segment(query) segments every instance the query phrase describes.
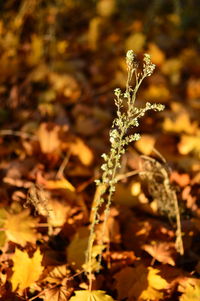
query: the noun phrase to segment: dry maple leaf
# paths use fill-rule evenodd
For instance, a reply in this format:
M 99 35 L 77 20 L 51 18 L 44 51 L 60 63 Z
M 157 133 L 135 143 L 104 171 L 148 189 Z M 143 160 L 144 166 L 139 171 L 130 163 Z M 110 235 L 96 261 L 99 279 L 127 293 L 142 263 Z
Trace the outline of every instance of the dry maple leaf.
M 71 301 L 114 301 L 114 299 L 110 296 L 105 294 L 105 292 L 100 290 L 88 291 L 89 290 L 85 290 L 81 291 L 75 291 L 75 296 L 71 297 L 70 300 Z
M 14 254 L 12 258 L 14 264 L 13 269 L 14 272 L 11 279 L 12 287 L 12 291 L 18 290 L 18 293 L 22 293 L 24 289 L 29 287 L 35 282 L 38 280 L 43 270 L 43 268 L 41 264 L 42 258 L 43 257 L 41 254 L 39 249 L 35 251 L 35 252 L 32 258 L 30 258 L 26 252 L 18 249 L 16 249 Z
M 146 244 L 141 247 L 155 259 L 165 264 L 169 264 L 173 266 L 175 266 L 175 262 L 172 256 L 175 252 L 174 243 L 166 242 L 154 242 L 150 245 L 148 245 Z
M 7 239 L 21 245 L 21 246 L 25 246 L 27 242 L 35 243 L 38 237 L 38 233 L 37 235 L 35 228 L 38 223 L 38 219 L 35 219 L 30 216 L 29 217 L 30 211 L 31 210 L 27 209 L 15 214 L 7 212 L 6 213 L 7 217 L 4 226 Z
M 123 269 L 115 275 L 116 283 L 116 288 L 118 292 L 119 299 L 123 299 L 128 297 L 128 300 L 158 300 L 162 299 L 163 295 L 161 291 L 167 288 L 169 283 L 159 275 L 157 275 L 160 271 L 156 269 L 149 267 L 147 268 L 141 264 L 135 268 L 127 267 Z

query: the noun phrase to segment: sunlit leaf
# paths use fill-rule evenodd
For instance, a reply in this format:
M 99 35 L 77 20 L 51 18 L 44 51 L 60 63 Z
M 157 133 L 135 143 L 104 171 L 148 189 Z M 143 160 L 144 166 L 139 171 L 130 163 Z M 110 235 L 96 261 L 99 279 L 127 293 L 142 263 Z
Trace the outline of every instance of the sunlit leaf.
M 57 151 L 60 147 L 61 141 L 59 137 L 59 133 L 61 129 L 62 128 L 58 125 L 53 123 L 41 123 L 39 128 L 37 134 L 42 152 L 45 153 L 51 153 Z
M 96 290 L 98 291 L 90 291 L 84 290 L 82 291 L 75 291 L 75 296 L 71 297 L 70 300 L 71 301 L 114 301 L 114 300 L 111 296 L 107 295 L 106 294 L 104 291 Z
M 97 2 L 97 11 L 100 16 L 105 17 L 109 17 L 114 13 L 116 5 L 116 0 L 101 0 Z
M 56 180 L 49 180 L 45 181 L 45 184 L 44 184 L 47 189 L 67 189 L 73 192 L 75 191 L 75 188 L 67 179 L 63 178 L 62 179 Z
M 126 41 L 126 50 L 132 49 L 135 53 L 138 53 L 142 51 L 144 47 L 146 40 L 146 36 L 142 33 L 138 32 L 136 33 L 135 33 L 129 36 Z
M 152 62 L 157 65 L 162 65 L 164 63 L 165 59 L 165 53 L 154 43 L 149 43 L 147 52 L 149 53 L 147 54 L 150 54 Z
M 83 164 L 87 166 L 91 164 L 93 160 L 94 157 L 92 152 L 90 148 L 84 143 L 84 141 L 79 138 L 76 138 L 76 140 L 70 144 L 70 149 L 73 155 L 79 156 L 78 157 L 82 163 Z
M 116 283 L 116 287 L 120 299 L 129 298 L 132 300 L 131 298 L 138 300 L 158 300 L 162 299 L 163 295 L 161 291 L 168 287 L 168 282 L 159 275 L 158 274 L 160 271 L 151 267 L 147 268 L 142 265 L 140 265 L 135 268 L 127 267 L 123 269 L 115 275 Z
M 173 266 L 175 265 L 175 262 L 172 256 L 175 253 L 174 244 L 167 242 L 154 242 L 150 245 L 143 245 L 142 248 L 147 252 L 155 259 L 161 262 L 166 264 L 167 263 Z
M 35 252 L 32 258 L 30 258 L 26 252 L 18 249 L 16 249 L 14 254 L 12 258 L 14 264 L 13 269 L 14 272 L 11 279 L 12 287 L 13 291 L 17 290 L 21 294 L 25 288 L 29 287 L 35 282 L 38 280 L 43 270 L 43 268 L 41 264 L 42 258 L 42 256 L 39 249 L 35 251 Z
M 7 214 L 6 212 L 7 218 L 4 225 L 6 235 L 8 240 L 10 240 L 22 246 L 25 246 L 27 242 L 35 243 L 38 237 L 36 230 L 34 228 L 38 223 L 38 219 L 32 218 L 30 215 L 30 211 L 31 210 L 27 209 L 16 214 L 7 212 Z

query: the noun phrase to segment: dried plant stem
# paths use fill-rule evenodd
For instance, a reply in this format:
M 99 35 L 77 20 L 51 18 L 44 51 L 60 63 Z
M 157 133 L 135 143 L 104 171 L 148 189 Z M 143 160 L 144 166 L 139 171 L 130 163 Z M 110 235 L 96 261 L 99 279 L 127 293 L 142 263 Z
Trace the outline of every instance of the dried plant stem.
M 134 53 L 131 50 L 127 52 L 126 59 L 128 74 L 127 78 L 126 89 L 124 93 L 118 88 L 114 91 L 116 96 L 115 103 L 117 110 L 117 116 L 114 120 L 110 133 L 110 143 L 111 145 L 109 154 L 103 154 L 102 156 L 105 162 L 101 167 L 103 171 L 101 180 L 96 181 L 97 188 L 92 207 L 92 211 L 90 219 L 91 224 L 88 244 L 88 248 L 86 254 L 86 264 L 89 283 L 89 288 L 91 291 L 92 285 L 92 276 L 93 270 L 92 263 L 93 257 L 92 253 L 95 240 L 95 226 L 99 223 L 100 219 L 99 209 L 105 201 L 104 196 L 107 192 L 106 204 L 104 214 L 104 219 L 101 237 L 100 245 L 103 245 L 103 238 L 105 234 L 107 220 L 108 220 L 112 198 L 115 191 L 115 187 L 118 180 L 117 172 L 121 167 L 121 159 L 127 146 L 132 142 L 140 139 L 140 135 L 137 133 L 129 135 L 129 130 L 139 125 L 139 119 L 144 116 L 146 111 L 151 110 L 160 111 L 164 109 L 164 106 L 160 104 L 154 104 L 146 103 L 145 108 L 139 108 L 135 106 L 137 92 L 144 78 L 149 76 L 153 73 L 155 66 L 151 61 L 148 54 L 144 54 L 143 65 L 143 72 L 139 73 L 137 68 L 138 68 Z M 99 260 L 99 267 L 102 257 L 102 253 L 100 253 Z M 134 75 L 134 88 L 132 88 L 131 83 L 133 79 Z

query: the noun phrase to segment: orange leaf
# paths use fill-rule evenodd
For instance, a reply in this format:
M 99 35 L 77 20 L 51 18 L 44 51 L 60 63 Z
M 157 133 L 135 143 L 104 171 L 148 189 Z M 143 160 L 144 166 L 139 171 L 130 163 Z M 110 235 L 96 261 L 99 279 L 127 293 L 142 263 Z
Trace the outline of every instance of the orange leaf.
M 87 166 L 91 164 L 93 160 L 93 154 L 89 147 L 79 138 L 76 138 L 75 142 L 72 142 L 70 145 L 70 149 L 73 155 L 78 156 L 78 157 L 82 163 L 83 164 Z

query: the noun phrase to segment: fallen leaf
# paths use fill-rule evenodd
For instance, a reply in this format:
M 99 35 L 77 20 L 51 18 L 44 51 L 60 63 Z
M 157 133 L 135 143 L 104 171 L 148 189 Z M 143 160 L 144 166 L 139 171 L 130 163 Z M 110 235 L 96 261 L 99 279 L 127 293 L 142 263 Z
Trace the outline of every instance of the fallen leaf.
M 181 133 L 183 132 L 189 134 L 194 134 L 196 131 L 198 127 L 197 122 L 191 122 L 189 115 L 187 112 L 181 112 L 177 114 L 175 114 L 177 115 L 173 118 L 166 117 L 163 124 L 163 129 L 168 132 Z
M 141 139 L 139 139 L 139 140 L 135 142 L 135 145 L 138 150 L 144 154 L 149 156 L 151 154 L 154 147 L 156 141 L 154 137 L 151 135 L 142 135 Z
M 123 299 L 128 297 L 131 300 L 158 300 L 162 299 L 163 295 L 162 290 L 168 288 L 168 282 L 159 275 L 157 275 L 160 271 L 156 269 L 149 267 L 147 268 L 141 264 L 135 268 L 129 267 L 124 268 L 120 272 L 115 275 L 116 283 L 116 288 L 118 292 L 119 299 Z
M 181 281 L 179 283 L 178 291 L 183 293 L 180 297 L 180 301 L 199 301 L 200 293 L 200 280 L 195 278 L 190 278 L 186 277 Z
M 90 166 L 92 162 L 94 157 L 92 152 L 90 148 L 79 138 L 76 138 L 75 141 L 74 141 L 70 143 L 70 147 L 71 153 L 79 158 L 82 164 L 88 166 L 89 164 Z
M 81 227 L 76 233 L 72 239 L 68 247 L 67 248 L 67 257 L 69 264 L 74 265 L 72 266 L 76 269 L 80 269 L 85 262 L 85 253 L 87 249 L 88 243 L 89 232 L 88 228 L 84 227 Z
M 84 290 L 80 291 L 75 291 L 75 296 L 71 297 L 70 300 L 71 301 L 114 301 L 114 300 L 111 296 L 107 295 L 106 294 L 104 291 L 99 290 L 93 291 Z
M 190 284 L 188 284 L 188 286 L 186 288 L 185 292 L 181 295 L 180 300 L 181 301 L 199 301 L 200 297 L 200 282 L 199 284 L 194 286 Z
M 169 242 L 154 242 L 150 245 L 143 245 L 142 248 L 143 249 L 147 252 L 155 259 L 165 264 L 169 264 L 173 266 L 175 266 L 175 262 L 172 256 L 175 252 L 174 244 Z
M 138 33 L 134 33 L 128 37 L 125 43 L 125 47 L 127 51 L 130 49 L 131 49 L 136 53 L 138 53 L 142 51 L 145 45 L 146 40 L 146 36 L 142 33 L 140 32 L 136 32 Z
M 200 131 L 198 134 L 194 135 L 183 135 L 181 136 L 181 140 L 178 144 L 178 149 L 180 154 L 185 155 L 190 154 L 188 153 L 192 153 L 198 158 L 200 158 Z
M 37 134 L 42 152 L 45 153 L 51 153 L 59 150 L 59 149 L 61 145 L 61 141 L 59 137 L 59 133 L 61 129 L 62 128 L 58 125 L 53 123 L 41 123 L 38 130 Z
M 160 83 L 161 84 L 150 84 L 148 88 L 143 92 L 143 97 L 156 102 L 157 101 L 161 102 L 165 102 L 169 100 L 170 96 L 170 92 L 168 88 L 164 84 Z
M 101 0 L 97 2 L 97 8 L 96 6 L 97 12 L 98 14 L 103 17 L 110 17 L 115 11 L 116 5 L 116 1 L 114 0 Z
M 163 64 L 165 60 L 165 55 L 163 51 L 154 43 L 149 43 L 147 52 L 151 57 L 152 62 L 157 65 L 159 66 Z
M 75 188 L 67 179 L 63 178 L 62 179 L 56 180 L 49 180 L 45 181 L 44 186 L 45 184 L 45 188 L 50 189 L 67 189 L 73 192 L 75 191 Z
M 44 291 L 45 296 L 43 298 L 44 301 L 67 301 L 72 292 L 72 289 L 70 289 L 64 286 L 59 286 L 61 285 L 52 288 L 46 289 Z
M 36 282 L 39 278 L 43 270 L 43 268 L 41 264 L 42 258 L 43 257 L 41 254 L 39 249 L 36 250 L 32 258 L 30 258 L 26 252 L 18 249 L 16 249 L 14 254 L 12 258 L 14 264 L 13 269 L 14 272 L 11 279 L 12 287 L 12 291 L 16 290 L 20 293 L 22 293 L 25 288 L 29 287 Z
M 38 238 L 38 234 L 34 228 L 38 223 L 38 219 L 32 218 L 30 215 L 30 211 L 31 210 L 27 209 L 15 214 L 7 212 L 6 213 L 7 217 L 4 226 L 7 239 L 21 245 L 21 246 L 25 246 L 27 242 L 35 243 Z

